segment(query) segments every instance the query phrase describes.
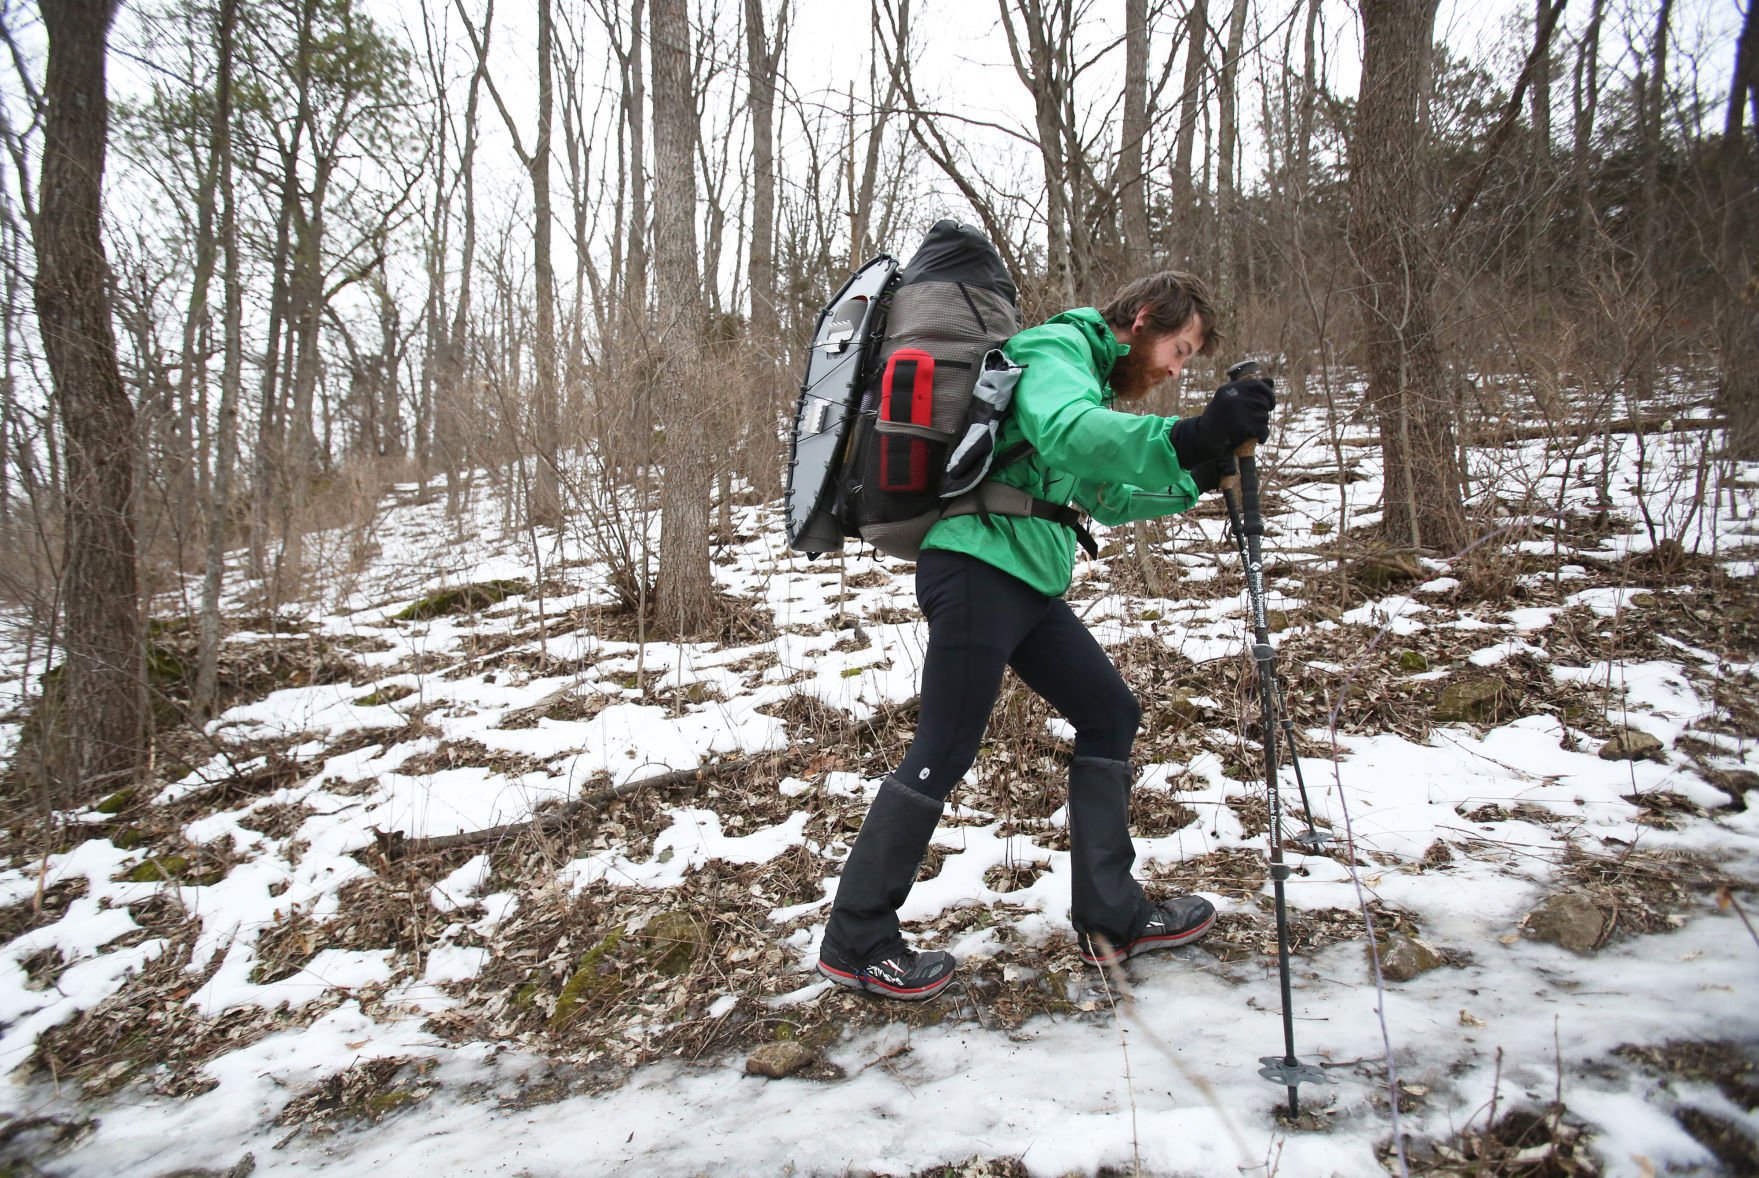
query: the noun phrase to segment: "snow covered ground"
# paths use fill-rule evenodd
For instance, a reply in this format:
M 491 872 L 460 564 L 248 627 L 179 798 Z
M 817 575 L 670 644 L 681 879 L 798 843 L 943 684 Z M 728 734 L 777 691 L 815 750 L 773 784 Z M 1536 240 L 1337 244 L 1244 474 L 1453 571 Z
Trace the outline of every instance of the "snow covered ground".
M 1320 417 L 1292 414 L 1266 458 L 1271 606 L 1315 820 L 1352 851 L 1290 848 L 1295 1047 L 1330 1083 L 1302 1086 L 1300 1121 L 1257 1070 L 1284 1042 L 1265 870 L 1265 798 L 1236 555 L 1213 508 L 1179 519 L 1157 538 L 1163 595 L 1149 597 L 1127 544 L 1080 568 L 1072 599 L 1145 700 L 1135 822 L 1143 878 L 1212 897 L 1223 915 L 1209 939 L 1104 977 L 1079 965 L 1071 944 L 1058 760 L 1068 729 L 1013 693 L 902 914 L 918 939 L 959 954 L 966 979 L 930 1005 L 900 1009 L 831 989 L 811 972 L 837 865 L 879 776 L 906 739 L 923 643 L 906 568 L 852 554 L 845 567 L 787 554 L 773 503 L 740 507 L 715 569 L 751 631 L 718 644 L 646 643 L 605 610 L 604 571 L 579 535 L 503 536 L 501 504 L 482 494 L 464 520 L 398 487 L 370 528 L 372 564 L 270 625 L 241 578 L 228 657 L 299 672 L 232 705 L 154 797 L 122 797 L 68 819 L 85 837 L 32 848 L 0 876 L 0 1159 L 47 1174 L 289 1173 L 462 1174 L 1078 1173 L 1352 1175 L 1453 1172 L 1737 1175 L 1759 1154 L 1759 903 L 1759 776 L 1756 468 L 1699 481 L 1702 431 L 1618 441 L 1605 527 L 1586 458 L 1534 442 L 1487 452 L 1476 473 L 1500 497 L 1492 539 L 1458 562 L 1425 562 L 1377 589 L 1333 547 L 1339 527 L 1372 524 L 1380 489 L 1375 451 L 1348 447 L 1341 487 Z M 421 841 L 522 822 L 615 786 L 706 766 L 701 782 L 670 783 L 523 835 L 425 853 Z M 522 583 L 475 611 L 399 618 L 435 591 L 502 580 Z M 1432 953 L 1413 977 L 1375 983 L 1363 907 L 1391 949 Z M 778 1080 L 747 1073 L 754 1048 L 787 1043 L 801 1070 Z M 1489 684 L 1463 720 L 1436 719 L 1449 687 Z M 22 712 L 0 727 L 0 756 L 19 748 Z M 21 692 L 22 653 L 10 653 L 8 694 Z M 1302 830 L 1293 771 L 1279 789 Z

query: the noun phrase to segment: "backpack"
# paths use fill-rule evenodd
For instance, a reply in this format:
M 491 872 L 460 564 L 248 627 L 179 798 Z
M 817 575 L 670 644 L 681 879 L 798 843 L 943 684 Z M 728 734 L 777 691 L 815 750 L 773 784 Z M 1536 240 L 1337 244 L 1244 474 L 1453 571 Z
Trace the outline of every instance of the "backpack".
M 790 547 L 813 556 L 840 550 L 846 538 L 860 538 L 885 555 L 915 560 L 928 530 L 945 515 L 1033 516 L 1063 523 L 1092 545 L 1073 509 L 1034 498 L 1027 492 L 987 477 L 1031 449 L 1024 443 L 998 456 L 995 442 L 1023 368 L 1008 361 L 1000 348 L 1019 328 L 1016 288 L 995 248 L 977 229 L 947 219 L 935 223 L 906 268 L 884 253 L 858 270 L 824 309 L 817 320 L 795 418 L 787 481 L 786 511 Z

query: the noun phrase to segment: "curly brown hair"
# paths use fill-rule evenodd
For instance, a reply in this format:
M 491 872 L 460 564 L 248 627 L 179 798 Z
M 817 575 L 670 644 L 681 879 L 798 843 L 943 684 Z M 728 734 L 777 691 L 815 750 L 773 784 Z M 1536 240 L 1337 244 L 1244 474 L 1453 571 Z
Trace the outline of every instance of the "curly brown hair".
M 1200 278 L 1185 272 L 1168 270 L 1140 277 L 1122 287 L 1100 311 L 1110 326 L 1127 330 L 1133 327 L 1140 311 L 1146 309 L 1149 314 L 1147 325 L 1158 333 L 1177 332 L 1195 317 L 1203 326 L 1204 342 L 1198 354 L 1213 355 L 1223 338 L 1213 300 L 1207 286 Z

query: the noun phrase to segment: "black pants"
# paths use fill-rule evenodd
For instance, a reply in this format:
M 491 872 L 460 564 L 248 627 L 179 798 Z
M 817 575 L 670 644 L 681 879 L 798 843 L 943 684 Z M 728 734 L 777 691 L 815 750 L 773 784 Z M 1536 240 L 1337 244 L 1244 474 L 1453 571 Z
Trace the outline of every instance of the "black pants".
M 895 775 L 908 787 L 943 802 L 974 760 L 1000 689 L 1004 668 L 1011 666 L 1025 684 L 1052 705 L 1076 729 L 1075 756 L 1128 761 L 1141 716 L 1140 705 L 1098 643 L 1064 600 L 1045 596 L 1012 575 L 964 554 L 931 550 L 922 553 L 916 572 L 917 597 L 931 628 L 922 676 L 921 714 L 912 745 Z

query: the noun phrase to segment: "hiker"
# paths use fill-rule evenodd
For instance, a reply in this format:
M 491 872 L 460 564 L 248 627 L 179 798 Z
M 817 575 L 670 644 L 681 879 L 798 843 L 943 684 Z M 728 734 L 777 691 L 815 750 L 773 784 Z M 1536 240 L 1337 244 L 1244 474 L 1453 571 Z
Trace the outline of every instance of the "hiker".
M 1076 732 L 1067 806 L 1072 880 L 1071 915 L 1084 961 L 1101 965 L 1195 940 L 1214 923 L 1214 906 L 1197 895 L 1150 902 L 1130 872 L 1136 855 L 1128 832 L 1129 760 L 1142 708 L 1101 647 L 1062 597 L 1071 583 L 1076 536 L 1065 521 L 975 514 L 943 517 L 928 533 L 916 569 L 916 593 L 929 625 L 918 726 L 903 762 L 882 781 L 844 866 L 821 949 L 818 971 L 841 985 L 899 999 L 928 999 L 949 984 L 957 962 L 948 952 L 907 947 L 897 920 L 949 794 L 974 761 L 1007 666 L 1073 725 Z M 1220 338 L 1208 289 L 1191 275 L 1168 271 L 1132 281 L 1104 309 L 1073 309 L 1013 336 L 1004 347 L 1009 360 L 1025 367 L 998 442 L 998 453 L 1028 443 L 1032 449 L 992 475 L 1054 504 L 1072 503 L 1108 526 L 1181 512 L 1219 484 L 1224 460 L 1248 440 L 1266 441 L 1275 397 L 1267 381 L 1246 378 L 1223 385 L 1200 415 L 1178 419 L 1113 411 L 1113 400 L 1135 401 L 1180 372 L 1191 356 L 1212 354 Z

